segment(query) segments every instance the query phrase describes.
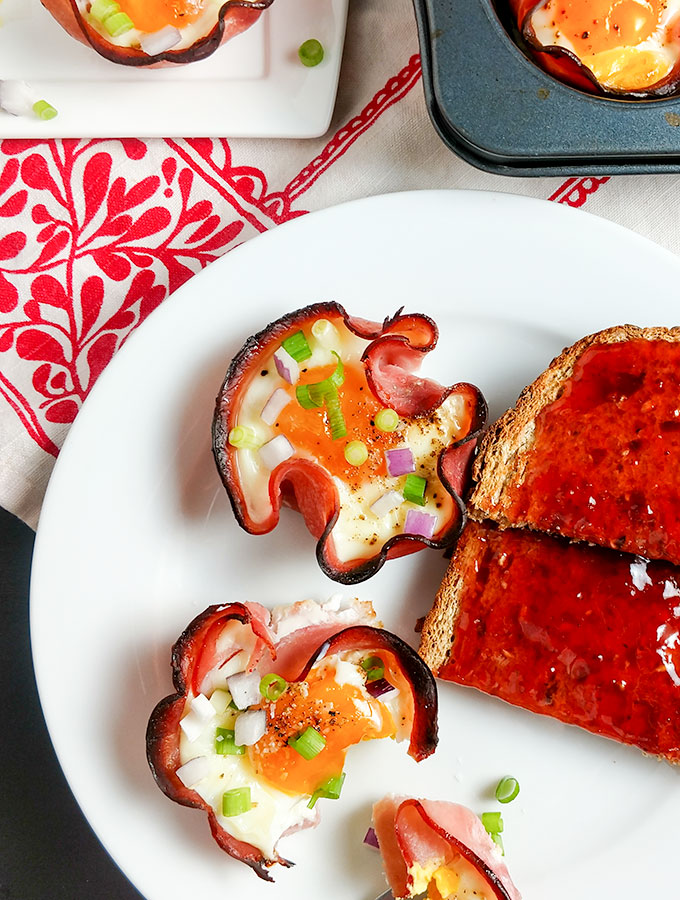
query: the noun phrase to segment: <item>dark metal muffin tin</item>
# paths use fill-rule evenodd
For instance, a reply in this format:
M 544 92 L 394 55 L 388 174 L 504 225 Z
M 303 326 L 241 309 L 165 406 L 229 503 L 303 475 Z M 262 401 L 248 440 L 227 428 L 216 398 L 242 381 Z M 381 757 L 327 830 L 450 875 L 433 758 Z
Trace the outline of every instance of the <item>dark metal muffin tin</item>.
M 414 0 L 419 30 L 425 92 L 430 116 L 443 141 L 457 154 L 480 169 L 499 174 L 531 176 L 547 175 L 669 173 L 680 173 L 680 97 L 648 101 L 620 101 L 591 96 L 564 85 L 540 69 L 522 53 L 509 34 L 491 0 Z

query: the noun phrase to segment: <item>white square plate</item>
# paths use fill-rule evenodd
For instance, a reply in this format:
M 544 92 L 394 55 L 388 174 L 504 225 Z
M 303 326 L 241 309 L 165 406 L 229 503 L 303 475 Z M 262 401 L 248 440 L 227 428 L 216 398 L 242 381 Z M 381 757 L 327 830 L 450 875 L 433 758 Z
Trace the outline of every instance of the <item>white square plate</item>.
M 14 117 L 0 111 L 0 138 L 100 137 L 251 137 L 298 138 L 319 136 L 327 130 L 335 102 L 349 0 L 278 0 L 250 29 L 230 41 L 207 59 L 187 66 L 174 66 L 156 70 L 141 70 L 111 63 L 68 35 L 37 0 L 2 0 L 0 7 L 0 78 L 28 80 L 60 113 L 55 119 L 45 122 L 33 117 Z M 306 69 L 298 60 L 297 47 L 311 36 L 321 41 L 326 52 L 322 64 Z

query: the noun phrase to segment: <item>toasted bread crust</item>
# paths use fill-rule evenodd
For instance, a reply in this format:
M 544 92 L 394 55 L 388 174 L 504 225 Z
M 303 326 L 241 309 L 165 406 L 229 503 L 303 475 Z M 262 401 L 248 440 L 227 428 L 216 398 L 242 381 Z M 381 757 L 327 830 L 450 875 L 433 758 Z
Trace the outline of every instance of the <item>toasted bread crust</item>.
M 586 336 L 564 350 L 535 381 L 522 391 L 515 406 L 498 419 L 488 430 L 481 444 L 473 469 L 474 488 L 468 501 L 468 516 L 477 522 L 489 517 L 503 527 L 527 525 L 523 522 L 509 521 L 505 514 L 506 506 L 505 490 L 508 485 L 520 485 L 526 476 L 533 444 L 536 418 L 541 411 L 558 398 L 579 359 L 588 348 L 596 344 L 611 344 L 634 340 L 662 340 L 670 342 L 680 342 L 680 326 L 669 328 L 660 327 L 642 328 L 632 325 L 620 325 Z
M 465 579 L 474 573 L 474 564 L 479 552 L 478 534 L 483 537 L 483 532 L 478 525 L 468 525 L 459 541 L 447 571 L 437 593 L 433 606 L 426 617 L 421 634 L 419 653 L 436 677 L 440 668 L 447 663 L 452 653 L 460 608 L 459 596 L 465 585 Z

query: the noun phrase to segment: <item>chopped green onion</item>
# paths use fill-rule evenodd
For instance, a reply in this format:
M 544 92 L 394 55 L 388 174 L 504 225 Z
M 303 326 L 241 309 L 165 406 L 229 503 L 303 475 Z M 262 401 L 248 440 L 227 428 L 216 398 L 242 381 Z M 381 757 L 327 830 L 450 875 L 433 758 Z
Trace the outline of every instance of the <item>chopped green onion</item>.
M 295 737 L 288 740 L 288 745 L 306 760 L 310 760 L 317 756 L 326 746 L 326 739 L 313 727 L 309 726 L 302 733 Z
M 335 327 L 329 320 L 322 318 L 323 319 L 316 320 L 311 327 L 311 333 L 318 341 L 325 344 L 326 343 L 337 337 L 337 330 Z
M 344 452 L 344 456 L 346 460 L 350 465 L 358 467 L 364 464 L 368 458 L 368 450 L 365 444 L 362 441 L 356 440 L 348 443 L 345 448 Z
M 258 438 L 254 429 L 249 426 L 236 426 L 230 430 L 228 437 L 229 444 L 239 449 L 258 449 L 262 443 Z
M 395 430 L 399 422 L 399 416 L 394 410 L 387 408 L 382 408 L 376 415 L 374 419 L 375 427 L 379 430 L 385 432 L 391 432 Z
M 259 690 L 264 699 L 273 702 L 277 700 L 287 690 L 288 684 L 280 675 L 272 673 L 263 677 L 260 683 Z
M 222 812 L 223 816 L 228 817 L 236 816 L 248 811 L 252 808 L 251 795 L 250 787 L 246 786 L 245 787 L 235 788 L 225 792 L 222 799 Z
M 57 110 L 45 100 L 39 100 L 33 104 L 32 110 L 38 118 L 45 121 L 55 118 L 58 114 Z
M 308 804 L 308 808 L 313 808 L 318 798 L 331 799 L 335 800 L 339 799 L 345 778 L 344 772 L 339 775 L 328 778 L 316 789 L 312 795 Z
M 116 0 L 93 0 L 90 9 L 91 16 L 96 20 L 101 23 L 108 17 L 116 13 L 120 12 L 120 7 Z
M 502 855 L 504 855 L 504 846 L 502 838 L 499 833 L 492 833 L 490 836 L 496 845 L 500 848 Z
M 425 493 L 427 485 L 427 480 L 420 476 L 412 474 L 407 474 L 404 486 L 402 493 L 405 500 L 424 507 L 426 502 L 425 497 Z
M 231 729 L 217 727 L 216 731 L 215 744 L 215 752 L 220 755 L 244 755 L 246 751 L 245 746 L 236 745 L 234 738 L 235 732 Z
M 502 817 L 500 812 L 486 812 L 481 815 L 481 821 L 486 831 L 491 834 L 503 832 L 504 826 Z
M 331 375 L 319 382 L 303 385 L 296 386 L 296 397 L 301 406 L 306 409 L 317 408 L 323 406 L 324 402 L 329 394 L 333 394 L 337 395 L 337 388 L 344 383 L 344 366 L 342 361 L 338 354 L 332 351 L 337 360 L 336 368 Z
M 508 776 L 501 779 L 496 787 L 495 794 L 496 799 L 501 803 L 508 803 L 516 798 L 520 790 L 519 782 L 514 777 Z
M 360 665 L 366 673 L 366 681 L 369 682 L 375 681 L 384 678 L 385 670 L 385 666 L 383 660 L 377 656 L 370 656 L 361 661 Z
M 117 37 L 133 29 L 134 23 L 127 14 L 121 11 L 108 16 L 104 20 L 102 24 L 111 37 Z
M 331 434 L 332 440 L 336 440 L 345 437 L 347 433 L 346 423 L 341 409 L 339 396 L 336 387 L 333 393 L 329 391 L 325 396 L 325 402 L 329 424 L 331 429 Z
M 308 39 L 298 48 L 298 56 L 303 65 L 307 67 L 313 67 L 321 63 L 324 57 L 324 49 L 321 43 L 315 39 Z
M 303 332 L 300 330 L 287 338 L 282 342 L 282 346 L 291 357 L 298 363 L 310 358 L 312 356 L 312 352 L 306 339 Z

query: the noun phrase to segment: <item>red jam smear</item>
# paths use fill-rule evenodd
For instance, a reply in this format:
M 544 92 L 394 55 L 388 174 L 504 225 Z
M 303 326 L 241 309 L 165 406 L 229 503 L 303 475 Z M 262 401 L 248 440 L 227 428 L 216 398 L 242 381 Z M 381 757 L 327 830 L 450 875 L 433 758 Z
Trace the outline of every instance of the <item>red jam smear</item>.
M 499 531 L 474 523 L 467 526 L 456 555 L 465 554 L 470 542 L 477 542 L 476 561 L 469 561 L 451 659 L 437 672 L 441 678 L 480 689 L 533 712 L 543 714 L 680 762 L 680 570 L 666 563 L 645 561 L 601 548 L 568 544 L 563 540 L 520 530 Z
M 594 345 L 583 353 L 561 395 L 537 416 L 534 444 L 529 459 L 528 474 L 521 485 L 508 488 L 508 508 L 503 510 L 510 522 L 528 524 L 540 530 L 585 540 L 654 558 L 664 558 L 680 564 L 680 481 L 677 464 L 680 459 L 680 342 L 634 340 L 622 343 Z

